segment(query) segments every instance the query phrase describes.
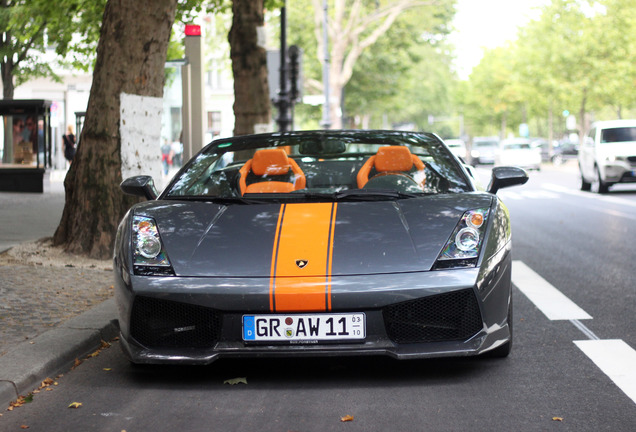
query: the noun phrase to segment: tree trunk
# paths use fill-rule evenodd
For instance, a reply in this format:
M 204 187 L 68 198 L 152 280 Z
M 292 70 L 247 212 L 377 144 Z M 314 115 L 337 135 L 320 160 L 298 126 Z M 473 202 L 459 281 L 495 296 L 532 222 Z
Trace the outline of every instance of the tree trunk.
M 589 125 L 586 116 L 587 89 L 584 89 L 579 112 L 579 141 L 580 145 L 582 145 L 589 130 Z
M 3 98 L 6 100 L 12 100 L 14 97 L 14 87 L 13 76 L 14 64 L 13 57 L 5 55 L 6 56 L 2 56 L 1 69 L 3 88 Z M 7 31 L 0 34 L 0 50 L 7 50 L 8 45 L 11 43 L 11 33 Z M 7 9 L 6 0 L 2 5 L 3 9 Z
M 269 128 L 271 121 L 271 107 L 267 77 L 267 59 L 264 41 L 259 40 L 259 34 L 263 35 L 264 15 L 263 0 L 236 0 L 232 1 L 233 21 L 229 35 L 230 51 L 234 82 L 234 93 L 235 97 L 234 108 L 235 121 L 234 134 L 241 135 L 264 131 Z
M 335 0 L 333 7 L 334 11 L 328 25 L 331 48 L 330 53 L 329 88 L 322 91 L 329 91 L 331 129 L 340 129 L 343 125 L 342 94 L 344 88 L 351 78 L 355 64 L 364 51 L 377 42 L 380 37 L 384 35 L 404 11 L 417 7 L 437 5 L 438 0 L 397 0 L 382 6 L 377 2 L 374 10 L 366 14 L 361 2 L 356 1 L 350 6 L 346 0 Z M 319 0 L 313 0 L 314 12 L 314 34 L 317 40 L 318 56 L 322 65 L 324 61 L 323 55 L 324 47 L 321 28 L 324 24 L 322 19 L 323 11 L 323 2 Z
M 13 63 L 10 59 L 2 63 L 1 68 L 3 87 L 3 98 L 6 100 L 12 100 L 14 97 L 13 69 Z
M 54 235 L 54 245 L 63 245 L 67 251 L 102 259 L 112 256 L 112 249 L 117 226 L 121 218 L 135 200 L 124 195 L 119 188 L 122 178 L 121 172 L 120 97 L 122 93 L 143 96 L 162 97 L 164 81 L 164 66 L 171 29 L 175 16 L 177 0 L 109 0 L 105 8 L 87 112 L 78 150 L 64 182 L 66 198 L 62 219 Z

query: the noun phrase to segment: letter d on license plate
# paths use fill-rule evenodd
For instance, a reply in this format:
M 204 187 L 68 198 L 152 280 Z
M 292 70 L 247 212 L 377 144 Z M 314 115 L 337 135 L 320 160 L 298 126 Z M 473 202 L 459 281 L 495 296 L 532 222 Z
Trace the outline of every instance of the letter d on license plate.
M 319 341 L 342 340 L 363 340 L 366 336 L 366 318 L 364 313 L 343 314 L 265 315 L 243 315 L 243 340 L 256 342 L 263 341 Z

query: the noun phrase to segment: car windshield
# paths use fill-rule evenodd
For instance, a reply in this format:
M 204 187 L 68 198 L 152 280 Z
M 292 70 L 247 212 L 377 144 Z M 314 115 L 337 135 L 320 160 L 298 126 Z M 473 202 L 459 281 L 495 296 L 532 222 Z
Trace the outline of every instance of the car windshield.
M 603 129 L 601 132 L 601 143 L 606 143 L 625 142 L 636 141 L 636 127 L 618 127 L 614 128 Z
M 529 143 L 512 143 L 508 144 L 505 144 L 504 147 L 505 150 L 509 150 L 530 149 L 531 147 Z
M 474 143 L 476 147 L 484 148 L 495 147 L 499 144 L 495 141 L 477 141 Z
M 465 171 L 437 137 L 432 134 L 390 131 L 315 131 L 256 135 L 217 140 L 206 147 L 179 173 L 163 193 L 161 198 L 234 200 L 244 203 L 260 202 L 264 200 L 382 200 L 414 197 L 433 194 L 458 193 L 474 190 Z

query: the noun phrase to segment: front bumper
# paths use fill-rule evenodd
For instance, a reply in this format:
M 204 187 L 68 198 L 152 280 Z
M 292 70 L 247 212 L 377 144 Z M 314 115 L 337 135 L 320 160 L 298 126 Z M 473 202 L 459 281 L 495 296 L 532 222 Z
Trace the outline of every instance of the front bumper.
M 632 165 L 629 163 L 623 163 L 615 162 L 611 164 L 605 164 L 602 171 L 603 177 L 603 181 L 606 183 L 629 183 L 636 182 L 636 165 Z
M 224 357 L 265 357 L 386 355 L 398 359 L 424 358 L 477 355 L 498 347 L 510 340 L 511 334 L 506 317 L 510 300 L 510 255 L 505 257 L 488 275 L 480 275 L 479 269 L 460 269 L 414 273 L 337 277 L 332 280 L 332 312 L 365 312 L 367 319 L 367 337 L 363 342 L 283 344 L 249 344 L 242 341 L 242 316 L 246 313 L 268 313 L 268 278 L 226 279 L 130 276 L 128 284 L 117 275 L 116 294 L 120 317 L 122 349 L 133 363 L 162 363 L 207 364 Z M 415 332 L 418 336 L 404 337 L 398 321 L 406 321 L 406 332 Z M 141 299 L 147 306 L 139 309 Z M 422 332 L 426 326 L 432 330 Z M 419 310 L 417 315 L 411 305 Z

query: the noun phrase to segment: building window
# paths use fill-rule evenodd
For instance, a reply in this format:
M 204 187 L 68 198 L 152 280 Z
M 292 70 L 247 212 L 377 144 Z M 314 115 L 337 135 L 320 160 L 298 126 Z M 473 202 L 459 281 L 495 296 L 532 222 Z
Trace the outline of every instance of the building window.
M 222 126 L 221 121 L 221 111 L 208 111 L 208 120 L 207 131 L 211 134 L 213 138 L 220 135 Z

